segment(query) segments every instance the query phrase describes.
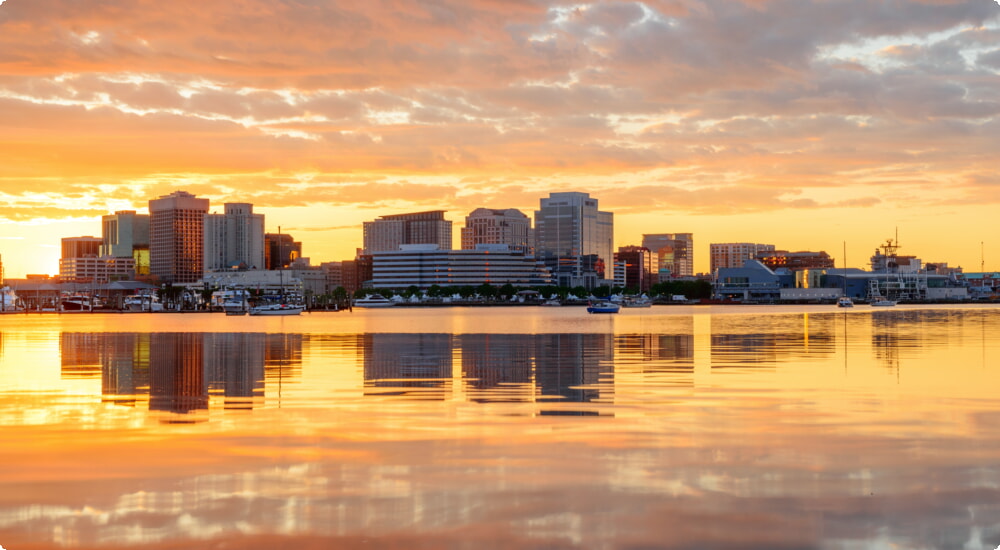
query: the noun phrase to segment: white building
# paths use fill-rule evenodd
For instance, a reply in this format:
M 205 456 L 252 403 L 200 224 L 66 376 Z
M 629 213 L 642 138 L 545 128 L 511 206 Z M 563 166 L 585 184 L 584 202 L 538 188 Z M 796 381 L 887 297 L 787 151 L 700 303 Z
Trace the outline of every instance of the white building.
M 225 203 L 224 214 L 206 214 L 204 230 L 204 263 L 206 271 L 224 270 L 237 268 L 250 269 L 265 269 L 264 214 L 253 214 L 253 205 L 248 203 Z
M 372 288 L 406 288 L 412 285 L 422 289 L 435 285 L 443 287 L 491 285 L 502 286 L 509 283 L 515 286 L 542 286 L 552 284 L 552 277 L 548 269 L 532 256 L 513 251 L 506 245 L 479 245 L 473 250 L 441 250 L 437 245 L 403 245 L 399 251 L 377 252 L 372 255 Z

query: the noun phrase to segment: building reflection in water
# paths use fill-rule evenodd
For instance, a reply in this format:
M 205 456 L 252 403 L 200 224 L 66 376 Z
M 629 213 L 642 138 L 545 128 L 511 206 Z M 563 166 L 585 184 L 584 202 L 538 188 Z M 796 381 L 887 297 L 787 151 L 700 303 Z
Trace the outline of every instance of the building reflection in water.
M 467 394 L 469 400 L 477 402 L 596 402 L 611 397 L 613 384 L 613 336 L 600 334 L 408 334 L 377 333 L 363 335 L 362 344 L 366 395 L 391 396 L 413 399 L 444 400 L 459 390 Z M 461 388 L 453 388 L 456 366 L 460 368 Z M 553 407 L 541 414 L 558 413 L 561 409 Z M 574 415 L 580 411 L 563 411 Z
M 302 335 L 250 333 L 61 333 L 60 338 L 62 378 L 101 378 L 102 395 L 105 401 L 134 406 L 138 400 L 148 399 L 148 410 L 182 414 L 207 410 L 213 401 L 225 409 L 252 409 L 263 404 L 265 377 L 294 379 L 301 372 Z

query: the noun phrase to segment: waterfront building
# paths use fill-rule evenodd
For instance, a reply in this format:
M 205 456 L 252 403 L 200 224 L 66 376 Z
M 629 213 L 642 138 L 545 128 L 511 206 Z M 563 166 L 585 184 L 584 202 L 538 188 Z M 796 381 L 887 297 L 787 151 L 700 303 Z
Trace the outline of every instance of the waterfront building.
M 613 213 L 599 210 L 598 200 L 580 192 L 550 193 L 549 197 L 540 199 L 540 208 L 535 213 L 535 254 L 551 271 L 557 283 L 562 286 L 592 288 L 600 284 L 610 284 L 613 278 Z
M 264 214 L 253 214 L 253 205 L 248 203 L 225 203 L 223 214 L 206 214 L 205 219 L 205 229 L 204 262 L 206 271 L 233 269 L 261 269 L 265 268 L 264 231 Z
M 769 244 L 745 243 L 713 243 L 709 245 L 710 247 L 710 273 L 715 273 L 720 268 L 738 268 L 743 266 L 745 261 L 755 259 L 757 254 L 776 251 L 775 245 Z
M 544 286 L 552 284 L 552 275 L 546 267 L 532 256 L 513 251 L 506 245 L 479 245 L 473 250 L 443 250 L 435 245 L 402 245 L 401 250 L 380 252 L 371 255 L 372 269 L 370 287 L 400 289 L 415 286 L 424 290 L 435 284 L 442 287 L 491 285 L 502 286 L 508 283 L 515 286 Z
M 373 221 L 363 222 L 363 254 L 372 254 L 376 252 L 397 251 L 401 245 L 418 244 L 435 244 L 442 250 L 452 249 L 452 222 L 444 219 L 444 211 L 428 211 L 422 212 L 382 216 Z
M 616 266 L 621 261 L 624 269 L 624 284 L 618 285 L 616 276 L 616 286 L 638 289 L 641 293 L 649 291 L 652 284 L 654 265 L 654 256 L 649 249 L 639 246 L 626 246 L 619 248 L 615 255 Z
M 136 275 L 148 275 L 150 271 L 150 216 L 130 210 L 117 211 L 113 214 L 102 216 L 102 242 L 99 255 L 122 258 L 130 257 L 134 259 Z
M 771 251 L 759 252 L 754 258 L 773 270 L 781 268 L 785 268 L 794 271 L 809 269 L 825 269 L 834 267 L 834 259 L 829 256 L 825 251 L 815 252 L 808 251 L 792 252 L 784 250 L 769 250 Z
M 80 258 L 61 258 L 59 262 L 59 277 L 62 282 L 77 283 L 98 283 L 103 284 L 114 281 L 135 279 L 136 272 L 134 259 L 130 257 L 97 256 L 89 256 Z
M 511 250 L 528 254 L 532 253 L 532 232 L 530 219 L 520 211 L 516 209 L 507 209 L 503 210 L 484 208 L 477 208 L 466 217 L 465 226 L 461 231 L 461 250 L 472 250 L 479 244 L 507 244 Z
M 63 238 L 61 245 L 62 255 L 59 261 L 59 277 L 61 281 L 73 283 L 106 283 L 111 281 L 133 279 L 135 275 L 135 261 L 132 256 L 122 257 L 100 256 L 103 240 L 94 236 L 78 237 Z
M 191 194 L 183 191 L 179 191 L 149 201 L 150 221 L 150 273 L 164 283 L 191 283 L 201 279 L 204 272 L 204 228 L 205 216 L 209 208 L 209 200 L 198 198 Z
M 268 233 L 264 235 L 265 247 L 265 257 L 264 262 L 269 270 L 288 268 L 292 263 L 296 259 L 302 256 L 302 243 L 295 241 L 291 235 L 282 233 Z
M 664 233 L 662 234 L 644 234 L 642 245 L 656 255 L 657 282 L 673 277 L 692 277 L 694 273 L 693 267 L 694 261 L 693 233 Z

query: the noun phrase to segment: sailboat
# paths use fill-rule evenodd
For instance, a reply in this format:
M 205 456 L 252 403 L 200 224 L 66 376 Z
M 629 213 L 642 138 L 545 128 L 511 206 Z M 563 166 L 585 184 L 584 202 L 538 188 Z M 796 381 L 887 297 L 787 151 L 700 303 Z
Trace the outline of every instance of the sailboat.
M 847 273 L 846 250 L 846 240 L 844 243 L 844 274 L 843 272 L 844 286 L 843 294 L 837 301 L 837 307 L 844 308 L 848 308 L 854 306 L 853 302 L 847 294 Z
M 279 269 L 279 288 L 280 290 L 279 301 L 275 302 L 265 302 L 251 307 L 248 312 L 250 316 L 279 316 L 300 315 L 304 308 L 303 304 L 293 304 L 286 302 L 285 297 L 283 283 L 283 269 Z M 280 247 L 280 225 L 278 231 Z

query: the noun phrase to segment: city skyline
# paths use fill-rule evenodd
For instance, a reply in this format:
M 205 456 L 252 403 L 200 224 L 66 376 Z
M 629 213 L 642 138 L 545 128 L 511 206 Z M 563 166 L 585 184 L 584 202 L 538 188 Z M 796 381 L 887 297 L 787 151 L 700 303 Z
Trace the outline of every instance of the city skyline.
M 903 253 L 976 271 L 1000 267 L 1000 243 L 990 241 L 1000 190 L 994 148 L 1000 137 L 1000 7 L 992 0 L 835 1 L 803 0 L 656 0 L 647 2 L 509 3 L 480 2 L 313 4 L 254 0 L 232 7 L 189 3 L 105 2 L 85 8 L 62 0 L 10 0 L 0 4 L 0 208 L 0 249 L 7 277 L 57 272 L 61 237 L 96 234 L 102 217 L 121 210 L 145 211 L 143 201 L 184 189 L 215 204 L 253 203 L 272 231 L 279 226 L 305 243 L 314 260 L 350 259 L 362 241 L 362 222 L 383 215 L 441 209 L 462 216 L 478 207 L 531 211 L 548 192 L 583 191 L 601 200 L 601 209 L 615 213 L 615 248 L 637 244 L 643 233 L 690 232 L 697 238 L 694 272 L 709 271 L 708 243 L 773 242 L 788 250 L 827 250 L 840 266 L 843 242 L 850 265 L 863 265 L 874 249 L 898 231 Z

